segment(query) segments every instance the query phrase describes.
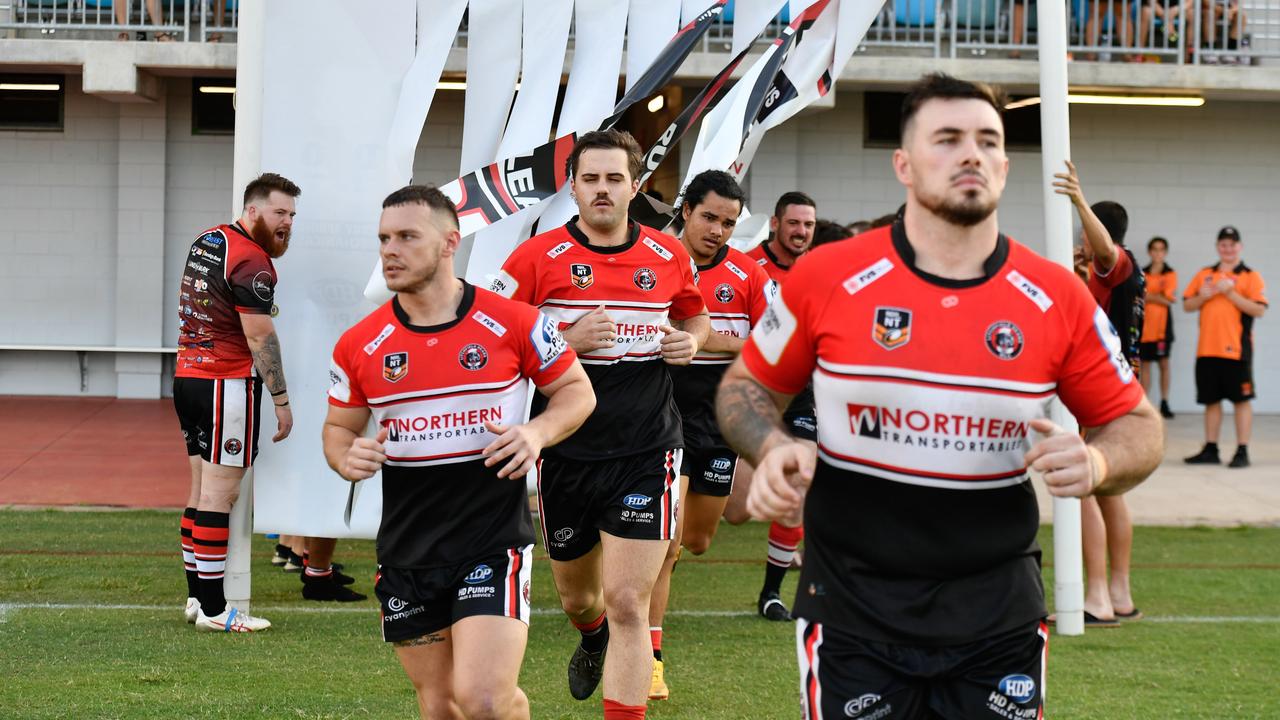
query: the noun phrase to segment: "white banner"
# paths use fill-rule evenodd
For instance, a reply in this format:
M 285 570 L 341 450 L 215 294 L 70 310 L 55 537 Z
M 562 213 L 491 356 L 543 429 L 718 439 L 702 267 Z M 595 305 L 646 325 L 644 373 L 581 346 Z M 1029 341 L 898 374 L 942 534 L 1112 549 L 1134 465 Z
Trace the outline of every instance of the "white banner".
M 682 0 L 631 0 L 627 26 L 626 87 L 628 91 L 644 73 L 680 27 Z
M 470 4 L 467 46 L 467 85 L 465 97 L 464 128 L 459 175 L 465 174 L 494 161 L 507 121 L 520 69 L 521 49 L 522 0 L 472 0 Z
M 379 523 L 381 503 L 379 480 L 367 480 L 350 529 L 342 522 L 349 486 L 327 467 L 321 447 L 321 426 L 327 411 L 328 369 L 332 348 L 340 334 L 374 308 L 362 298 L 369 258 L 377 249 L 376 233 L 380 204 L 391 188 L 387 174 L 390 130 L 404 79 L 414 59 L 415 1 L 397 0 L 380 3 L 377 14 L 344 0 L 265 3 L 267 37 L 313 38 L 312 42 L 267 42 L 264 53 L 261 168 L 284 175 L 302 186 L 290 252 L 277 263 L 280 279 L 275 301 L 280 311 L 275 323 L 281 342 L 295 423 L 292 435 L 281 444 L 270 443 L 276 420 L 264 401 L 261 452 L 255 464 L 255 531 L 333 537 L 374 537 Z
M 736 0 L 733 21 L 733 34 L 731 54 L 735 56 L 756 39 L 772 19 L 776 17 L 789 0 Z

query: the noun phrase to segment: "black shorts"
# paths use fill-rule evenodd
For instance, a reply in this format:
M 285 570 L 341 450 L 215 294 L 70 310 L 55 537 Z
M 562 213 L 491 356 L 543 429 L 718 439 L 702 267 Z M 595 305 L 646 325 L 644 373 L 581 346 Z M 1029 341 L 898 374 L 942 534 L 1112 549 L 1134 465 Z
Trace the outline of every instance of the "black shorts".
M 204 460 L 217 465 L 246 468 L 250 467 L 258 452 L 262 381 L 258 378 L 239 378 L 217 379 L 175 377 L 173 386 L 175 407 L 184 437 L 188 456 L 198 455 Z
M 738 456 L 732 449 L 722 446 L 706 448 L 685 450 L 679 474 L 689 478 L 688 492 L 692 492 L 715 497 L 726 497 L 730 495 Z
M 1198 404 L 1206 405 L 1215 404 L 1225 400 L 1235 403 L 1243 402 L 1253 399 L 1255 395 L 1251 364 L 1243 361 L 1212 357 L 1197 357 L 1195 371 Z
M 1151 342 L 1144 342 L 1139 344 L 1139 357 L 1141 361 L 1148 362 L 1155 361 L 1170 357 L 1171 342 L 1163 340 Z
M 820 624 L 799 620 L 796 625 L 802 696 L 802 717 L 806 720 L 822 718 L 856 718 L 860 720 L 896 720 L 921 718 L 1031 720 L 1039 718 L 1043 705 L 1045 669 L 1049 637 L 1047 625 L 1038 621 L 1021 629 L 963 645 L 943 647 L 917 647 L 874 642 Z
M 389 642 L 411 640 L 449 627 L 463 618 L 474 616 L 492 616 L 509 617 L 529 624 L 532 544 L 493 552 L 463 564 L 431 569 L 407 569 L 379 566 L 374 589 L 381 606 L 383 640 Z
M 591 551 L 599 541 L 601 531 L 620 538 L 648 540 L 671 540 L 674 534 L 679 493 L 678 474 L 682 450 L 657 450 L 618 459 L 601 461 L 583 461 L 546 457 L 538 463 L 538 501 L 545 547 L 553 561 L 573 561 Z

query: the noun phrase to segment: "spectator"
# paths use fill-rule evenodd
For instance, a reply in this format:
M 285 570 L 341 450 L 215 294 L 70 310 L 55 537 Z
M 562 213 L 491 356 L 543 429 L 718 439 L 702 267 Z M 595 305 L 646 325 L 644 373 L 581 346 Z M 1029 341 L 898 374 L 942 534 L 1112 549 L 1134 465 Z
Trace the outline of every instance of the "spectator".
M 1253 345 L 1252 323 L 1267 310 L 1264 281 L 1258 273 L 1244 264 L 1241 258 L 1242 241 L 1238 229 L 1226 225 L 1219 232 L 1217 241 L 1218 263 L 1201 269 L 1192 279 L 1183 295 L 1183 308 L 1188 312 L 1200 311 L 1196 367 L 1197 403 L 1205 405 L 1205 444 L 1200 452 L 1184 459 L 1187 464 L 1220 464 L 1218 441 L 1222 419 L 1222 400 L 1230 400 L 1233 404 L 1238 447 L 1228 467 L 1243 468 L 1250 465 L 1247 447 L 1250 438 L 1252 419 L 1251 401 L 1255 396 L 1252 368 Z
M 1151 263 L 1142 269 L 1146 280 L 1145 311 L 1139 350 L 1141 369 L 1140 377 L 1144 390 L 1149 392 L 1152 363 L 1156 363 L 1160 371 L 1160 413 L 1165 418 L 1171 420 L 1174 416 L 1167 403 L 1170 385 L 1169 370 L 1170 347 L 1174 339 L 1172 317 L 1169 310 L 1176 300 L 1177 272 L 1165 263 L 1168 247 L 1167 239 L 1155 236 L 1149 242 L 1147 248 Z
M 860 220 L 851 223 L 845 227 L 849 237 L 856 236 L 873 228 L 871 221 L 864 220 Z
M 1067 160 L 1068 173 L 1055 174 L 1054 191 L 1069 197 L 1081 219 L 1082 227 L 1081 255 L 1087 263 L 1089 292 L 1105 312 L 1119 338 L 1118 348 L 1135 373 L 1139 369 L 1138 344 L 1143 323 L 1144 280 L 1131 253 L 1122 245 L 1128 225 L 1128 214 L 1120 204 L 1110 201 L 1087 205 L 1074 165 Z M 1082 497 L 1082 534 L 1087 583 L 1085 602 L 1085 624 L 1097 627 L 1116 627 L 1119 619 L 1139 620 L 1142 614 L 1132 601 L 1129 577 L 1132 536 L 1132 520 L 1123 494 Z M 1110 582 L 1107 577 L 1107 559 L 1110 563 Z
M 132 2 L 131 0 L 117 0 L 114 6 L 114 15 L 116 24 L 124 26 L 129 25 Z M 160 0 L 146 0 L 146 12 L 151 25 L 163 25 L 163 17 L 160 7 Z M 155 39 L 160 42 L 171 42 L 175 40 L 174 34 L 166 32 L 160 32 L 156 34 Z M 117 38 L 120 42 L 130 40 L 130 35 L 128 31 L 120 31 Z M 145 33 L 139 32 L 138 40 L 145 39 Z
M 1201 15 L 1202 47 L 1215 48 L 1224 48 L 1228 50 L 1238 50 L 1247 18 L 1244 10 L 1240 8 L 1238 0 L 1201 0 Z M 1212 65 L 1217 61 L 1217 57 L 1210 55 L 1205 57 L 1205 62 Z M 1232 57 L 1228 62 L 1235 62 L 1237 58 Z
M 827 220 L 819 219 L 816 224 L 810 249 L 817 247 L 821 245 L 845 239 L 851 237 L 852 233 L 845 227 L 833 221 Z

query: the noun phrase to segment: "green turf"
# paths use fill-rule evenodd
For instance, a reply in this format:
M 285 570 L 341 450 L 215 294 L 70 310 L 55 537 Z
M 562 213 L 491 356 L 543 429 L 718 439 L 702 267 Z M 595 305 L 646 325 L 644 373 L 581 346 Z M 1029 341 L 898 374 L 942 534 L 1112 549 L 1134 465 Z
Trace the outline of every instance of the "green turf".
M 0 716 L 26 718 L 382 718 L 415 716 L 413 695 L 389 648 L 379 640 L 374 601 L 355 604 L 367 612 L 313 613 L 299 595 L 299 580 L 270 567 L 271 541 L 254 538 L 254 609 L 276 623 L 270 632 L 247 637 L 198 634 L 181 621 L 179 609 L 185 593 L 177 551 L 177 514 L 154 512 L 1 511 L 0 522 Z M 1139 528 L 1136 534 L 1134 592 L 1149 620 L 1076 638 L 1054 638 L 1051 648 L 1047 711 L 1050 718 L 1277 718 L 1280 708 L 1280 529 Z M 652 718 L 794 718 L 798 711 L 792 627 L 749 617 L 668 617 L 665 648 L 672 700 L 650 705 Z M 676 574 L 673 609 L 750 612 L 762 573 L 765 525 L 749 524 L 739 528 L 723 526 L 711 552 L 703 558 L 685 558 Z M 534 615 L 521 684 L 530 697 L 534 718 L 600 718 L 599 696 L 583 704 L 570 699 L 564 686 L 564 665 L 577 637 L 555 613 Z M 358 579 L 356 588 L 368 592 L 375 559 L 370 541 L 343 541 L 338 556 Z M 534 564 L 534 609 L 549 612 L 557 607 L 546 561 Z M 165 606 L 165 610 L 2 608 L 5 603 L 123 604 Z M 1188 618 L 1227 617 L 1263 618 L 1258 622 L 1189 622 Z M 1051 567 L 1052 536 L 1047 528 L 1040 539 Z M 1046 585 L 1052 589 L 1052 567 L 1046 569 Z

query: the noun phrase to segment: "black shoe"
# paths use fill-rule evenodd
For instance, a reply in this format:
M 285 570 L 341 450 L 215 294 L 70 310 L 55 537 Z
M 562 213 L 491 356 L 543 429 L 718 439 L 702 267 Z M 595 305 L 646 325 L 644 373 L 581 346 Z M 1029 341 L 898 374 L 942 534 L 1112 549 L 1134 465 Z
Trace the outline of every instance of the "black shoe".
M 594 693 L 602 677 L 604 660 L 607 646 L 597 653 L 589 652 L 579 644 L 569 662 L 567 671 L 569 689 L 572 697 L 577 700 L 586 700 Z
M 286 563 L 282 566 L 283 572 L 296 573 L 301 573 L 306 565 L 302 557 L 290 551 Z
M 302 595 L 304 599 L 318 601 L 354 602 L 367 599 L 366 595 L 355 592 L 349 588 L 338 583 L 333 576 L 315 577 L 304 575 L 303 580 Z
M 339 585 L 352 585 L 356 579 L 341 572 L 341 567 L 336 563 L 331 566 L 332 576 Z
M 1168 406 L 1167 401 L 1162 400 L 1159 408 L 1161 416 L 1166 419 L 1174 419 L 1175 415 Z
M 758 602 L 758 612 L 760 616 L 768 620 L 777 622 L 790 621 L 793 619 L 788 609 L 781 600 L 779 594 L 775 592 L 771 592 L 760 595 Z
M 279 567 L 284 565 L 288 562 L 290 550 L 289 547 L 281 544 L 275 544 L 275 552 L 271 560 L 271 565 Z
M 1186 464 L 1221 464 L 1219 454 L 1216 448 L 1210 448 L 1206 446 L 1197 454 L 1183 459 Z
M 1238 447 L 1232 459 L 1228 464 L 1228 468 L 1246 468 L 1251 465 L 1248 454 L 1247 448 L 1243 447 Z

